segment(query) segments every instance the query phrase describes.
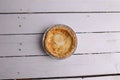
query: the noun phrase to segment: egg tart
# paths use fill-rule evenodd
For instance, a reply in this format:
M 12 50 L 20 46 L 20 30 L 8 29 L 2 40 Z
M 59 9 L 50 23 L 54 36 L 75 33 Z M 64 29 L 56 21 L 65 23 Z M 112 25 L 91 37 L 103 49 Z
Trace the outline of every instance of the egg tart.
M 58 24 L 60 25 L 55 25 L 48 29 L 45 33 L 43 39 L 44 37 L 43 41 L 43 45 L 46 52 L 50 55 L 58 59 L 63 59 L 68 57 L 75 51 L 77 44 L 77 38 L 75 33 L 71 28 L 66 25 Z

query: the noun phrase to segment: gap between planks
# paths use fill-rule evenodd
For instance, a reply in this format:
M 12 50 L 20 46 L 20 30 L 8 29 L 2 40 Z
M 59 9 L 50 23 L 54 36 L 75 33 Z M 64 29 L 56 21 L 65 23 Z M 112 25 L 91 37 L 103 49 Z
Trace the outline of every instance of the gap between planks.
M 0 14 L 61 14 L 74 13 L 120 13 L 120 11 L 90 11 L 78 12 L 74 12 L 71 11 L 67 12 L 0 12 Z
M 43 55 L 20 55 L 8 56 L 0 56 L 0 58 L 10 58 L 23 57 L 37 57 L 48 56 L 50 55 L 45 54 Z M 92 55 L 105 54 L 114 54 L 112 53 L 117 54 L 119 54 L 120 52 L 101 52 L 97 53 L 76 53 L 71 56 L 84 55 Z
M 105 74 L 93 75 L 89 75 L 77 76 L 70 76 L 58 77 L 52 77 L 40 78 L 31 78 L 34 79 L 59 79 L 57 80 L 62 79 L 66 79 L 71 78 L 72 79 L 77 78 L 75 79 L 80 78 L 82 79 L 89 78 L 101 77 L 105 77 L 116 76 L 120 76 L 119 72 L 118 74 Z
M 81 80 L 82 79 L 83 80 L 89 78 L 100 78 L 105 77 L 103 78 L 108 77 L 119 77 L 120 76 L 119 72 L 118 74 L 103 74 L 95 75 L 91 75 L 77 76 L 69 76 L 57 77 L 53 77 L 39 78 L 30 78 L 18 79 L 14 79 L 15 80 L 64 80 L 68 79 L 73 80 L 71 79 L 75 80 L 78 79 L 76 80 Z M 5 80 L 7 79 L 2 79 Z M 9 78 L 9 80 L 10 80 L 10 79 Z M 12 80 L 13 80 L 13 79 L 12 79 Z
M 76 32 L 76 34 L 85 34 L 98 33 L 120 33 L 120 31 L 97 31 L 95 32 Z M 43 33 L 17 33 L 13 34 L 0 34 L 0 36 L 6 36 L 9 35 L 7 36 L 12 35 L 34 35 L 45 34 Z

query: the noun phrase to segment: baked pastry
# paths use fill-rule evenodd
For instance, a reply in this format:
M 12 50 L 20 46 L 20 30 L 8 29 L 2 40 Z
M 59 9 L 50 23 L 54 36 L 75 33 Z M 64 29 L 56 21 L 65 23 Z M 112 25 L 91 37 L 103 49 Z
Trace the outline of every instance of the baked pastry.
M 52 56 L 58 58 L 56 59 L 61 59 L 65 58 L 69 56 L 75 51 L 77 43 L 77 38 L 75 32 L 69 27 L 65 25 L 56 25 L 52 27 L 48 30 L 47 31 L 44 36 L 44 43 L 43 41 L 44 45 L 44 48 L 48 54 L 50 54 Z

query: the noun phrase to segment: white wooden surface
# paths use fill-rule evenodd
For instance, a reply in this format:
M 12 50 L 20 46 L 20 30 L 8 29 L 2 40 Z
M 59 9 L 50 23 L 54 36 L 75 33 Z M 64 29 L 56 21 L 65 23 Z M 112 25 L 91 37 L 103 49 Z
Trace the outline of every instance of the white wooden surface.
M 100 77 L 90 78 L 86 78 L 82 80 L 120 80 L 120 76 L 113 76 L 115 77 L 111 76 L 109 77 Z
M 1 35 L 0 38 L 0 49 L 1 53 L 0 56 L 14 56 L 31 55 L 46 55 L 43 50 L 41 45 L 42 37 L 43 34 L 38 34 L 36 35 Z M 84 34 L 77 34 L 78 43 L 77 48 L 74 54 L 84 54 L 88 53 L 86 54 L 99 53 L 119 53 L 120 51 L 120 33 L 88 33 Z M 19 50 L 20 48 L 21 50 L 21 51 Z
M 36 1 L 30 0 L 11 0 L 13 1 L 7 0 L 0 0 L 0 12 L 79 12 L 84 11 L 82 12 L 87 11 L 87 12 L 90 11 L 120 11 L 120 1 L 118 0 L 91 0 L 93 1 L 87 0 L 63 0 L 65 1 L 57 0 L 58 1 L 54 0 L 34 0 Z
M 65 1 L 59 0 L 11 0 L 13 1 L 7 0 L 0 0 L 0 79 L 5 79 L 28 78 L 39 78 L 64 77 L 81 76 L 94 75 L 115 74 L 119 74 L 120 72 L 120 21 L 120 1 L 118 0 L 63 0 Z M 41 42 L 44 31 L 49 27 L 55 24 L 65 24 L 71 26 L 75 31 L 77 35 L 78 40 L 78 44 L 77 48 L 75 52 L 71 57 L 64 60 L 57 60 L 53 59 L 46 55 L 42 48 Z M 118 80 L 120 79 L 113 76 L 109 77 L 103 77 L 83 78 L 83 80 Z
M 1 14 L 0 17 L 0 23 L 1 25 L 0 34 L 15 34 L 22 33 L 20 34 L 25 33 L 43 33 L 46 29 L 52 25 L 57 24 L 65 24 L 70 26 L 77 32 L 93 32 L 110 31 L 120 31 L 119 20 L 120 22 L 120 13 L 70 13 L 64 14 L 66 13 L 61 13 L 57 14 L 53 13 L 54 14 Z M 21 27 L 18 26 L 21 25 Z

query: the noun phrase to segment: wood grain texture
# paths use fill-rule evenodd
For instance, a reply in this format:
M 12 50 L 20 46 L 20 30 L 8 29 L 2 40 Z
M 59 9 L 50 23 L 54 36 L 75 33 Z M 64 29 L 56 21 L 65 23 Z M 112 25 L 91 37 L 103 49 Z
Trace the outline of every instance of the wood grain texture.
M 6 14 L 1 14 L 0 17 L 0 34 L 16 34 L 33 33 L 42 33 L 49 27 L 55 24 L 65 24 L 69 26 L 74 29 L 75 32 L 103 32 L 107 31 L 105 32 L 114 31 L 112 32 L 116 31 L 120 31 L 120 23 L 119 25 L 120 18 L 120 14 L 118 13 L 112 13 L 104 14 L 106 13 L 102 14 L 104 13 L 99 14 L 95 13 L 94 14 L 90 13 L 82 14 L 77 14 L 79 13 L 73 14 L 69 13 L 67 14 L 13 14 L 9 15 L 11 14 L 4 15 Z
M 91 11 L 89 12 L 94 11 L 120 11 L 120 1 L 118 0 L 92 0 L 93 1 L 85 0 L 63 0 L 65 1 L 57 0 L 58 1 L 54 0 L 34 0 L 36 1 L 32 0 L 12 0 L 12 2 L 8 0 L 0 0 L 0 12 L 83 12 L 87 11 L 87 12 Z
M 31 55 L 46 55 L 44 51 L 43 52 L 42 41 L 42 35 L 44 34 L 39 34 L 35 35 L 14 35 L 0 36 L 0 56 L 14 56 Z M 86 54 L 99 53 L 104 54 L 115 53 L 113 52 L 119 53 L 120 51 L 120 33 L 89 33 L 87 34 L 77 34 L 78 43 L 77 48 L 74 54 Z
M 51 77 L 58 77 L 71 76 L 75 76 L 90 75 L 105 74 L 118 73 L 118 72 L 114 63 L 117 61 L 113 62 L 112 62 L 113 60 L 111 54 L 106 54 L 102 55 L 101 54 L 97 55 L 75 55 L 70 57 L 70 58 L 63 60 L 59 60 L 51 59 L 51 58 L 47 56 L 35 57 L 25 57 L 7 58 L 0 58 L 0 76 L 1 79 L 21 78 L 34 78 Z

